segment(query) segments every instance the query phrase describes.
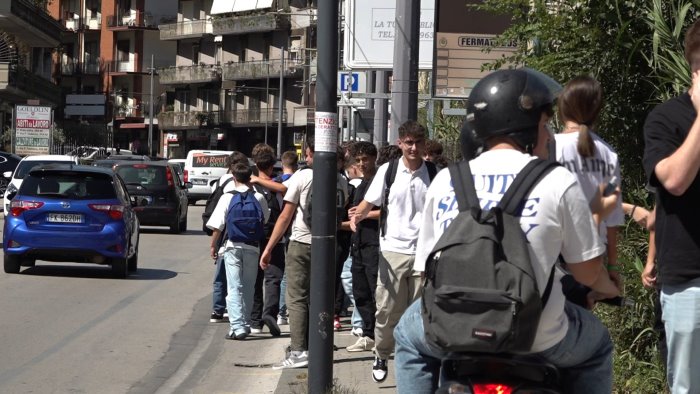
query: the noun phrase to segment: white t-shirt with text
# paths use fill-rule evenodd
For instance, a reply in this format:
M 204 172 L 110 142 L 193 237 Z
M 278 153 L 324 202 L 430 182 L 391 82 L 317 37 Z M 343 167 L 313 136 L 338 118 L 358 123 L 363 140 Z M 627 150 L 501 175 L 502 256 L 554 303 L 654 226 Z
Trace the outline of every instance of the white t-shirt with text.
M 520 221 L 528 242 L 530 258 L 533 265 L 540 292 L 544 291 L 550 274 L 560 255 L 573 264 L 586 261 L 601 255 L 606 250 L 597 233 L 588 204 L 574 176 L 564 168 L 558 167 L 542 178 L 527 197 Z M 458 213 L 458 206 L 449 171 L 441 171 L 433 181 L 427 193 L 422 225 L 418 241 L 414 270 L 424 271 L 426 261 L 434 246 Z M 502 149 L 485 152 L 470 162 L 476 190 L 482 208 L 488 208 L 496 205 L 519 172 L 533 157 L 515 150 Z M 560 283 L 561 274 L 556 270 L 550 297 L 543 311 L 532 351 L 537 352 L 548 349 L 562 340 L 568 328 L 568 323 L 564 311 L 565 300 Z

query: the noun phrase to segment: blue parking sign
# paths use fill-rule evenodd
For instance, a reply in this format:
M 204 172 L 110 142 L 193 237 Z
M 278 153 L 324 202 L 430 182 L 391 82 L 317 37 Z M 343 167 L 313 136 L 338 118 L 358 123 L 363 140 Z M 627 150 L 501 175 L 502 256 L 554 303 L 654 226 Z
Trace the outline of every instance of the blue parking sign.
M 341 83 L 340 90 L 344 92 L 348 91 L 355 92 L 359 92 L 359 73 L 342 73 L 341 76 Z

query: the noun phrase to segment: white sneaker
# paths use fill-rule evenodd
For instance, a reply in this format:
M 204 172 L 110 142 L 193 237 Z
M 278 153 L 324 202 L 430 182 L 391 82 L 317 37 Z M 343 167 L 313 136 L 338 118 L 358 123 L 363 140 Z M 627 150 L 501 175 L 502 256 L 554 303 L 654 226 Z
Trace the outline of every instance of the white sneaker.
M 372 338 L 366 337 L 362 337 L 357 340 L 355 344 L 346 347 L 347 352 L 353 352 L 370 351 L 375 346 L 375 342 Z
M 351 331 L 352 336 L 361 337 L 363 336 L 363 329 L 359 327 L 353 327 Z
M 262 328 L 251 328 L 250 330 L 251 334 L 261 334 L 262 332 Z
M 295 368 L 299 368 L 308 366 L 308 351 L 290 351 L 287 355 L 284 360 L 279 363 L 273 365 L 271 369 L 277 370 L 282 369 Z
M 278 316 L 277 319 L 277 324 L 280 325 L 288 325 L 288 318 L 283 316 Z
M 379 383 L 383 382 L 386 378 L 388 373 L 388 369 L 387 365 L 389 361 L 385 359 L 381 359 L 375 355 L 375 359 L 373 365 L 372 377 L 375 383 Z

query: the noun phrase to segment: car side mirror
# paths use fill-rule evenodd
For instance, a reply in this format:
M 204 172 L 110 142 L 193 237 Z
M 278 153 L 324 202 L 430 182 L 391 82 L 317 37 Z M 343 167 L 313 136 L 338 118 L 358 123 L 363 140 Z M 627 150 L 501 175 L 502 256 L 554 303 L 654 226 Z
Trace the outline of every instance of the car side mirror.
M 193 186 L 194 185 L 190 182 L 186 182 L 182 185 L 187 189 L 191 189 Z
M 8 178 L 8 179 L 12 177 L 12 171 L 6 171 L 2 173 L 2 175 L 4 178 Z

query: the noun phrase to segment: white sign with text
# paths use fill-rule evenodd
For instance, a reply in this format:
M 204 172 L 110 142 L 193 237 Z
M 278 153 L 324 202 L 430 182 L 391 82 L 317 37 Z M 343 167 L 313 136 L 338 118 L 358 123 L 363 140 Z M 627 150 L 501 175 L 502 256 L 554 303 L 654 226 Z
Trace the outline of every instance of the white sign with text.
M 49 154 L 52 124 L 52 107 L 27 105 L 17 105 L 15 108 L 15 126 L 14 153 L 20 155 L 30 155 Z

